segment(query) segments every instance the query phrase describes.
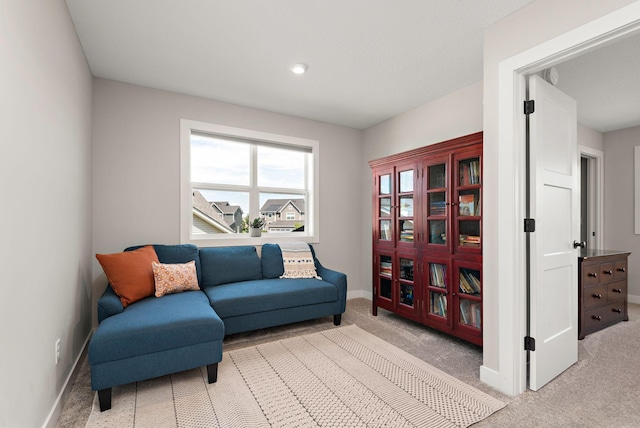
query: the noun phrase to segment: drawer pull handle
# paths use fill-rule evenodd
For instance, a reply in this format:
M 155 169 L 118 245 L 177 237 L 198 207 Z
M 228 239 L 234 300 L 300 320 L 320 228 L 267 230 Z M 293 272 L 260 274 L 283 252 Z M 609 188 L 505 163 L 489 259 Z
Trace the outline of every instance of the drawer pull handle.
M 619 313 L 623 312 L 620 310 L 622 309 L 615 308 L 614 309 L 613 307 L 612 312 Z
M 611 290 L 614 292 L 617 293 L 622 293 L 622 289 L 618 288 L 615 288 Z
M 590 272 L 586 275 L 589 277 L 595 277 L 593 278 L 597 277 L 597 273 L 593 272 Z
M 623 272 L 626 272 L 626 269 L 623 267 L 621 268 L 617 268 L 617 271 L 625 273 Z
M 602 297 L 602 295 L 600 294 L 594 294 L 596 293 L 592 294 L 592 297 L 597 299 L 601 299 Z
M 601 316 L 597 315 L 593 315 L 592 318 L 593 319 L 599 321 L 602 319 Z
M 612 275 L 613 273 L 613 271 L 611 270 L 607 270 L 602 272 L 607 275 Z

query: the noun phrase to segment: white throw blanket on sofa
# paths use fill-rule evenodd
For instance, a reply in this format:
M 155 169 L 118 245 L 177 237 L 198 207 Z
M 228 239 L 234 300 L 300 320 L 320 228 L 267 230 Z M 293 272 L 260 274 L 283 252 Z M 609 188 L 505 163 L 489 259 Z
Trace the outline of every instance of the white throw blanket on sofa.
M 315 267 L 313 256 L 307 243 L 303 242 L 295 242 L 293 243 L 279 244 L 282 253 L 284 268 L 284 274 L 279 278 L 314 278 L 321 279 L 317 274 Z

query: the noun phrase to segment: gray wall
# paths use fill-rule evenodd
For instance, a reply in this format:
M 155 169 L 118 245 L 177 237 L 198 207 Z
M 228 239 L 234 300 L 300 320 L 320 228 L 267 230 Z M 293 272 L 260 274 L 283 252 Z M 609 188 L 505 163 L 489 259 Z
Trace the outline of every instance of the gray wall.
M 63 0 L 33 0 L 29 1 L 2 1 L 0 17 L 0 143 L 0 194 L 3 206 L 0 211 L 2 244 L 0 251 L 0 342 L 2 350 L 0 369 L 0 427 L 36 427 L 57 420 L 62 389 L 90 333 L 91 319 L 91 75 Z M 55 341 L 61 338 L 61 361 L 55 366 Z
M 365 218 L 370 220 L 363 224 L 361 248 L 363 248 L 361 262 L 364 270 L 363 275 L 365 279 L 365 296 L 372 299 L 372 241 L 371 228 L 372 208 L 372 173 L 367 162 L 382 157 L 433 144 L 450 139 L 477 132 L 482 130 L 482 82 L 478 82 L 460 90 L 409 111 L 364 130 L 363 157 L 365 161 L 361 174 L 364 187 L 361 193 L 361 204 L 365 209 Z
M 604 151 L 604 137 L 602 133 L 598 131 L 584 125 L 578 123 L 577 130 L 577 139 L 578 145 L 584 146 L 601 151 Z
M 487 29 L 484 36 L 483 107 L 484 153 L 483 198 L 483 234 L 485 238 L 483 244 L 483 308 L 484 352 L 480 379 L 500 390 L 510 394 L 520 393 L 515 388 L 526 384 L 526 379 L 521 368 L 525 366 L 519 330 L 524 323 L 523 311 L 514 312 L 513 291 L 519 268 L 523 266 L 520 249 L 515 247 L 515 233 L 522 220 L 517 217 L 518 209 L 515 195 L 519 194 L 521 177 L 517 176 L 513 163 L 515 151 L 512 139 L 500 134 L 500 124 L 504 117 L 500 117 L 501 83 L 499 72 L 500 64 L 516 55 L 540 45 L 633 2 L 630 0 L 616 0 L 579 2 L 575 0 L 535 0 Z
M 362 132 L 354 129 L 168 92 L 96 78 L 94 82 L 94 147 L 93 158 L 94 180 L 94 239 L 93 250 L 97 253 L 117 252 L 130 245 L 150 243 L 177 244 L 180 239 L 179 209 L 180 193 L 180 146 L 179 131 L 181 118 L 311 139 L 319 141 L 320 163 L 320 243 L 314 245 L 320 260 L 325 266 L 347 273 L 350 294 L 362 288 L 361 269 L 355 261 L 361 252 L 360 243 L 362 218 L 369 222 L 360 205 L 361 183 L 357 171 L 362 170 Z M 94 262 L 93 272 L 95 299 L 101 294 L 107 282 L 98 263 Z
M 629 258 L 628 292 L 630 301 L 640 304 L 640 269 L 636 268 L 640 265 L 640 235 L 634 235 L 634 147 L 640 145 L 640 127 L 634 127 L 604 134 L 604 202 L 605 248 L 623 250 L 632 252 Z

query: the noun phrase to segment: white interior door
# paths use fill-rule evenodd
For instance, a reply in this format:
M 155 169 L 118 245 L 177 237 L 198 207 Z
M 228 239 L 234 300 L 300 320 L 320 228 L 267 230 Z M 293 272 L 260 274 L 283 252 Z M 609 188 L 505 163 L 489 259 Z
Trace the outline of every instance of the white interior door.
M 530 165 L 530 217 L 536 220 L 536 231 L 531 234 L 530 261 L 530 336 L 535 339 L 535 351 L 529 351 L 529 388 L 536 391 L 577 361 L 578 343 L 577 251 L 574 247 L 574 240 L 580 240 L 579 171 L 577 143 L 577 121 L 575 101 L 537 76 L 530 76 L 529 81 L 529 99 L 535 101 L 535 110 L 529 117 Z

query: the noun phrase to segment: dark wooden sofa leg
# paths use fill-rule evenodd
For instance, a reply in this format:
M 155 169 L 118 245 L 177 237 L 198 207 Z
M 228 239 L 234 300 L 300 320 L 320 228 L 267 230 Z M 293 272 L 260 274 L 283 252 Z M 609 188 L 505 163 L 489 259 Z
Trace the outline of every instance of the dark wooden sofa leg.
M 213 364 L 207 365 L 208 383 L 214 383 L 217 381 L 218 363 Z
M 111 409 L 112 388 L 106 388 L 108 389 L 103 389 L 98 391 L 98 396 L 100 408 L 100 412 L 105 411 Z
M 334 318 L 334 324 L 335 326 L 339 326 L 341 323 L 341 315 L 343 314 L 337 314 L 333 316 Z

